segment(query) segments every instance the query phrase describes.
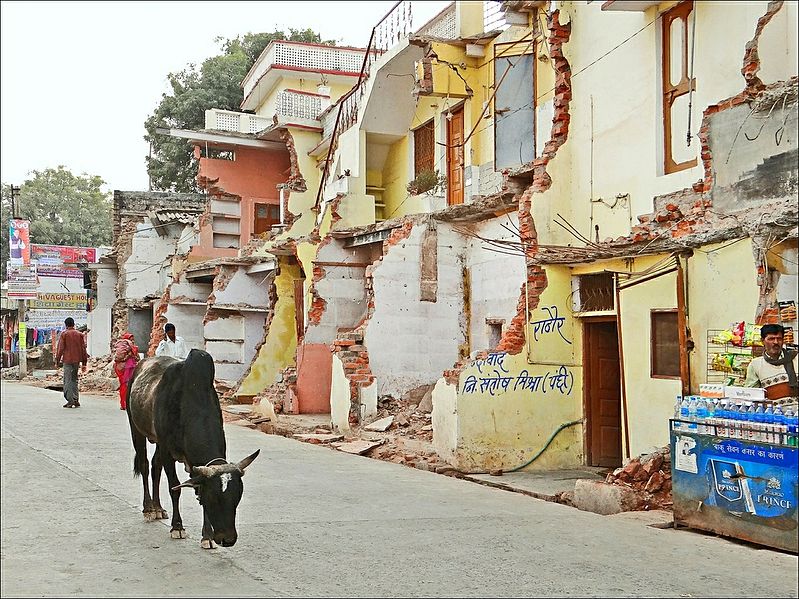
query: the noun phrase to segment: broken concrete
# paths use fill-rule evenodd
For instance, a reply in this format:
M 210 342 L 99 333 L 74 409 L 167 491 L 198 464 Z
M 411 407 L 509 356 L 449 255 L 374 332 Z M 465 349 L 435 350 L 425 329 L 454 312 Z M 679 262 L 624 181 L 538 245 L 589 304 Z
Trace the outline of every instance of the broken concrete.
M 375 421 L 365 426 L 363 430 L 380 432 L 384 432 L 390 428 L 394 420 L 394 416 L 392 415 Z
M 601 481 L 581 479 L 576 481 L 575 485 L 573 503 L 578 509 L 604 515 L 616 514 L 621 512 L 638 510 L 641 506 L 640 497 L 630 488 L 605 483 Z
M 358 455 L 362 455 L 379 446 L 384 442 L 382 441 L 369 441 L 359 440 L 341 444 L 336 447 L 339 451 Z

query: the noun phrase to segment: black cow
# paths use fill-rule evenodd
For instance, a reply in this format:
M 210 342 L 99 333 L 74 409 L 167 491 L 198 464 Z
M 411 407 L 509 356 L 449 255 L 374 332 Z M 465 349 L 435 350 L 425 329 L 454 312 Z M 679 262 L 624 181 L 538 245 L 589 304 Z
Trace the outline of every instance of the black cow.
M 135 451 L 134 474 L 143 476 L 143 512 L 146 520 L 165 519 L 167 514 L 160 504 L 159 489 L 162 466 L 167 475 L 173 507 L 171 538 L 187 538 L 179 512 L 180 488 L 193 487 L 198 500 L 203 507 L 202 547 L 208 549 L 216 547 L 216 543 L 226 546 L 233 546 L 237 539 L 235 524 L 236 509 L 243 492 L 242 476 L 245 470 L 259 454 L 260 449 L 236 464 L 227 462 L 223 420 L 218 396 L 214 388 L 214 365 L 212 357 L 205 352 L 194 348 L 183 362 L 170 357 L 153 357 L 144 359 L 137 365 L 130 384 L 127 411 Z M 147 439 L 156 446 L 151 469 L 153 493 L 151 498 L 148 485 Z M 180 485 L 175 468 L 175 461 L 182 461 L 192 478 Z

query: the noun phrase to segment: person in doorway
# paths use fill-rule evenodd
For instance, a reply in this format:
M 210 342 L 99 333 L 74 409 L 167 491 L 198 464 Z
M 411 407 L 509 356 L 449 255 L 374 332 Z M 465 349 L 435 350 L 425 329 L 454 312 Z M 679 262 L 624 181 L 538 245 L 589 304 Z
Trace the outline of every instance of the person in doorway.
M 164 327 L 164 331 L 166 338 L 161 341 L 157 347 L 155 353 L 156 356 L 169 356 L 181 360 L 185 359 L 189 352 L 185 342 L 182 337 L 176 335 L 176 330 L 175 325 L 171 323 L 167 323 Z
M 797 372 L 798 368 L 797 351 L 783 349 L 784 333 L 784 328 L 777 324 L 766 324 L 761 327 L 761 336 L 764 347 L 764 352 L 763 356 L 755 358 L 748 365 L 745 386 L 765 388 L 766 396 L 769 400 L 778 400 L 788 398 L 796 398 L 799 394 L 799 388 L 797 384 Z
M 133 375 L 133 372 L 139 360 L 139 350 L 134 341 L 134 336 L 128 332 L 124 332 L 113 346 L 114 371 L 118 378 L 120 384 L 119 388 L 120 410 L 126 410 L 129 385 Z
M 67 403 L 62 407 L 67 408 L 75 408 L 80 407 L 79 399 L 78 368 L 85 373 L 88 357 L 83 334 L 75 329 L 75 323 L 73 317 L 67 317 L 64 322 L 66 329 L 60 336 L 56 356 L 56 366 L 60 367 L 63 363 L 63 374 L 64 396 Z

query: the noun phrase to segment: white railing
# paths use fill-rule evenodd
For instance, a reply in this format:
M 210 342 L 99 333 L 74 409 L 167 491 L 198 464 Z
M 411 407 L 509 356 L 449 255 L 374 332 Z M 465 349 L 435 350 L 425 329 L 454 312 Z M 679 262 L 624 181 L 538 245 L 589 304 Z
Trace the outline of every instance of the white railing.
M 287 89 L 281 91 L 277 94 L 276 113 L 277 117 L 291 117 L 304 119 L 317 120 L 321 112 L 330 105 L 330 99 L 321 95 L 305 93 Z
M 256 115 L 236 112 L 218 109 L 205 110 L 205 129 L 215 130 L 230 131 L 242 133 L 256 133 L 265 129 L 273 124 L 272 120 L 268 118 Z
M 505 20 L 505 13 L 502 9 L 502 2 L 497 0 L 485 0 L 483 3 L 484 19 L 484 24 L 483 28 L 485 32 L 508 29 L 508 25 Z
M 261 77 L 273 66 L 278 65 L 288 67 L 296 67 L 313 71 L 359 73 L 362 65 L 365 50 L 294 42 L 273 41 L 261 55 L 251 69 L 242 83 L 244 98 L 248 97 Z
M 458 37 L 456 13 L 456 7 L 454 1 L 427 23 L 422 26 L 417 32 L 416 35 L 446 39 L 455 39 Z

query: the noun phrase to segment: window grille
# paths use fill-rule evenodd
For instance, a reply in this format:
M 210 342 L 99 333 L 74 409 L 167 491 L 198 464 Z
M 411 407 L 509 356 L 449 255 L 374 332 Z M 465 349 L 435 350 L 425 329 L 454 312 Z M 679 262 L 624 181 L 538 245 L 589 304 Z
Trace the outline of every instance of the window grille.
M 434 136 L 434 121 L 432 119 L 420 127 L 414 130 L 414 175 L 418 176 L 421 172 L 426 170 L 433 171 L 435 163 L 434 156 L 435 149 Z

